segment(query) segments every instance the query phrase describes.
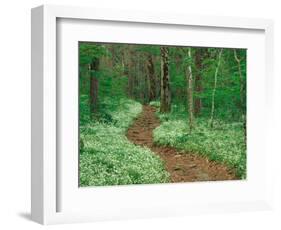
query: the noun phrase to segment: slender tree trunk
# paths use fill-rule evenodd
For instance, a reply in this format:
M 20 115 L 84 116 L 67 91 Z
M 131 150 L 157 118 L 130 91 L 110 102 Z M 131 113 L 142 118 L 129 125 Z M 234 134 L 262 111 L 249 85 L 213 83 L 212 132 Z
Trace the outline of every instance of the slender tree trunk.
M 215 109 L 215 96 L 217 84 L 217 79 L 218 71 L 220 66 L 222 53 L 223 49 L 220 49 L 218 57 L 218 61 L 217 66 L 215 71 L 214 82 L 214 86 L 212 94 L 212 101 L 211 114 L 210 123 L 210 127 L 213 128 L 214 111 Z
M 234 51 L 234 56 L 237 63 L 239 75 L 240 85 L 240 106 L 242 117 L 243 126 L 244 132 L 244 139 L 246 144 L 246 139 L 247 135 L 246 130 L 246 115 L 244 109 L 244 99 L 243 95 L 244 87 L 243 77 L 241 67 L 241 60 L 238 58 L 237 53 L 235 48 Z
M 144 99 L 144 104 L 148 104 L 150 101 L 150 81 L 148 73 L 146 70 L 146 64 L 147 63 L 143 62 L 143 67 L 144 73 L 143 71 L 144 85 L 144 94 L 145 92 Z
M 140 70 L 141 72 L 140 68 L 141 70 L 140 65 L 140 56 L 138 53 L 137 58 L 137 76 L 136 74 L 137 78 L 136 76 L 137 82 L 136 86 L 137 90 L 137 98 L 142 101 L 144 100 L 142 100 L 143 98 L 143 93 L 140 88 L 141 84 L 141 79 L 142 81 L 140 74 L 141 76 Z
M 132 64 L 133 69 L 131 75 L 131 85 L 132 97 L 133 99 L 137 99 L 137 86 L 138 88 L 137 79 L 137 74 L 138 70 L 137 65 L 137 54 L 134 52 L 132 56 L 133 61 Z
M 149 101 L 152 101 L 156 99 L 156 83 L 155 70 L 154 65 L 153 58 L 151 54 L 148 54 L 147 68 L 148 72 L 149 82 L 148 81 L 149 95 Z
M 239 75 L 240 91 L 240 108 L 242 113 L 244 113 L 243 108 L 244 103 L 243 100 L 243 77 L 241 69 L 241 66 L 240 59 L 238 58 L 236 50 L 234 48 L 234 56 L 237 63 Z
M 133 71 L 132 66 L 133 68 L 133 62 L 132 45 L 127 45 L 126 49 L 124 49 L 124 54 L 125 70 L 124 74 L 126 75 L 128 79 L 127 94 L 129 98 L 133 98 Z
M 188 86 L 187 93 L 188 91 L 188 104 L 189 122 L 189 132 L 191 133 L 194 126 L 194 117 L 193 112 L 194 114 L 193 103 L 193 79 L 191 63 L 188 66 L 188 71 L 186 71 L 186 75 Z M 191 48 L 189 48 L 188 51 L 188 56 L 190 60 L 192 59 L 191 52 Z
M 99 67 L 99 61 L 100 60 L 96 59 L 95 60 L 94 59 L 90 65 L 90 108 L 91 116 L 98 111 L 98 83 L 99 85 L 98 79 L 96 75 L 96 71 L 98 71 Z
M 143 59 L 143 55 L 144 54 L 140 53 L 139 58 L 139 74 L 140 92 L 140 97 L 143 104 L 147 104 L 148 86 L 147 87 L 148 82 L 147 75 L 145 73 L 145 67 L 146 69 L 145 63 Z
M 166 47 L 161 47 L 161 97 L 160 108 L 160 112 L 167 113 L 165 112 L 170 112 L 171 108 L 171 97 L 169 73 L 169 65 L 168 52 L 168 48 Z
M 195 77 L 195 90 L 197 94 L 197 95 L 202 93 L 203 88 L 202 85 L 202 57 L 203 59 L 202 54 L 203 50 L 201 48 L 197 48 L 195 54 L 195 64 L 196 68 Z M 200 97 L 196 96 L 194 102 L 195 106 L 194 107 L 194 115 L 197 116 L 201 113 L 202 103 L 202 101 Z
M 155 71 L 155 75 L 156 89 L 156 99 L 160 98 L 161 96 L 160 97 L 161 92 L 160 94 L 161 90 L 161 70 L 159 71 Z M 161 63 L 161 56 L 155 56 L 155 62 L 153 63 Z
M 130 68 L 128 71 L 128 95 L 130 98 L 134 98 L 133 85 L 134 87 L 134 74 L 135 74 L 131 69 L 132 66 L 128 67 Z
M 80 86 L 80 88 L 79 86 L 81 92 L 84 93 L 87 91 L 87 87 L 86 87 L 88 82 L 90 81 L 88 81 L 89 75 L 88 77 L 89 73 L 89 66 L 85 66 L 85 71 L 83 67 L 83 70 L 79 70 Z

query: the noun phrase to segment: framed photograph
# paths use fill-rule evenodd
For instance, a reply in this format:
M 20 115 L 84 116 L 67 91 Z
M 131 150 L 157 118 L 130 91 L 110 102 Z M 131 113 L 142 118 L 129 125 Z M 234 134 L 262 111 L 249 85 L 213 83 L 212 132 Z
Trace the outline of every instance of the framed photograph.
M 273 151 L 267 143 L 270 138 L 270 117 L 272 113 L 273 55 L 273 25 L 272 20 L 223 17 L 196 16 L 108 10 L 47 5 L 32 9 L 32 212 L 32 219 L 43 224 L 50 224 L 117 219 L 168 216 L 215 212 L 262 210 L 271 208 L 271 158 Z

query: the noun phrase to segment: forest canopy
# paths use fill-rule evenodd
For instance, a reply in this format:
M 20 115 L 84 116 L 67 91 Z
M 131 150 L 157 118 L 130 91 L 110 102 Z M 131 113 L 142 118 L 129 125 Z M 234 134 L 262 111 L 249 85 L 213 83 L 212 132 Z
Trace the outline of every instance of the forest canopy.
M 150 123 L 155 121 L 158 125 L 151 130 L 153 146 L 167 146 L 187 155 L 191 153 L 223 165 L 235 173 L 235 178 L 242 179 L 246 178 L 246 69 L 247 49 L 197 47 L 184 47 L 153 45 L 121 44 L 110 44 L 86 42 L 79 42 L 79 81 L 80 113 L 80 186 L 158 183 L 173 181 L 173 174 L 167 167 L 167 159 L 160 154 L 155 154 L 155 148 L 144 142 L 140 144 L 130 138 L 130 127 L 142 116 Z M 131 133 L 139 132 L 136 128 Z M 151 118 L 155 114 L 156 118 Z

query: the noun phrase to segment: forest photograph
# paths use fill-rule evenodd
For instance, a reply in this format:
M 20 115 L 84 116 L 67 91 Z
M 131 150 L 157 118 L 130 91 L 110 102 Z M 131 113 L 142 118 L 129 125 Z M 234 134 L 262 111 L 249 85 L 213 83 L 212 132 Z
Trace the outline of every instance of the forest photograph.
M 246 179 L 246 149 L 247 145 L 246 122 L 246 106 L 247 50 L 234 48 L 173 46 L 159 45 L 108 43 L 79 42 L 79 183 L 79 187 L 142 184 L 152 184 L 209 181 L 240 180 Z

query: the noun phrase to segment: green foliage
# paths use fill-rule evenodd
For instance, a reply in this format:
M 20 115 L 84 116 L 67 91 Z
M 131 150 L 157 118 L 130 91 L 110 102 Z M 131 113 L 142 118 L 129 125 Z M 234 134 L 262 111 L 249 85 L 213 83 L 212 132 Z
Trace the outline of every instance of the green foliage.
M 81 96 L 80 107 L 80 146 L 83 142 L 83 148 L 80 148 L 80 186 L 87 186 L 112 185 L 137 184 L 163 183 L 168 181 L 169 177 L 168 173 L 164 170 L 164 166 L 161 159 L 148 149 L 136 146 L 127 140 L 125 134 L 127 129 L 136 117 L 138 116 L 142 109 L 141 104 L 125 98 L 104 98 L 102 104 L 105 106 L 100 114 L 107 114 L 110 120 L 96 118 L 92 122 L 87 114 L 87 96 Z
M 92 43 L 84 42 L 80 42 L 79 45 L 79 59 L 80 65 L 88 64 L 92 62 L 94 60 L 92 59 L 97 59 L 104 55 L 108 54 L 108 52 L 105 45 L 96 45 Z
M 145 54 L 160 55 L 160 48 L 159 46 L 151 45 L 140 45 L 142 46 L 138 46 L 136 49 L 137 51 L 147 53 Z

